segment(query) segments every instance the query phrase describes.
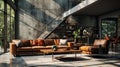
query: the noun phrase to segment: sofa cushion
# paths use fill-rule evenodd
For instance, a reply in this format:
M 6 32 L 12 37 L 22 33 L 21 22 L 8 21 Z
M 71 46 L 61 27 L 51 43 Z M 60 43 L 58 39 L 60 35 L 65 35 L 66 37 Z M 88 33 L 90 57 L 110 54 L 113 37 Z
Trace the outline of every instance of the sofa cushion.
M 31 40 L 21 40 L 21 46 L 19 47 L 30 47 L 31 46 L 30 41 Z
M 38 46 L 44 46 L 44 40 L 42 39 L 38 39 Z
M 55 46 L 56 44 L 58 47 L 60 40 L 61 39 L 54 39 Z
M 46 47 L 44 46 L 32 46 L 33 49 L 44 49 Z
M 107 41 L 108 40 L 103 40 L 105 39 L 101 40 L 103 39 L 99 40 L 95 40 L 95 41 L 93 45 L 101 45 L 102 47 L 106 47 L 107 43 L 106 45 Z
M 13 44 L 14 42 L 17 47 L 21 47 L 22 45 L 21 40 L 12 40 Z
M 91 51 L 92 46 L 82 46 L 81 45 L 80 50 L 85 51 Z
M 30 44 L 32 47 L 33 43 L 33 40 L 30 40 Z
M 99 51 L 99 46 L 82 46 L 81 45 L 80 50 L 85 51 L 98 51 L 98 49 Z M 100 48 L 100 49 L 104 49 L 102 48 Z
M 16 51 L 31 51 L 32 52 L 33 51 L 32 47 L 20 47 L 16 49 L 18 50 Z
M 38 46 L 38 40 L 36 39 L 34 39 L 32 43 L 32 46 Z
M 45 46 L 47 46 L 51 45 L 51 46 L 55 44 L 54 41 L 54 39 L 44 39 Z
M 33 50 L 40 50 L 38 51 L 42 50 L 46 50 L 51 49 L 52 51 L 52 46 L 48 47 L 50 46 L 45 47 L 47 46 L 32 46 Z
M 46 48 L 48 48 L 52 49 L 53 45 L 51 46 L 46 46 Z
M 17 41 L 20 41 L 18 40 L 12 40 L 13 44 L 14 43 Z

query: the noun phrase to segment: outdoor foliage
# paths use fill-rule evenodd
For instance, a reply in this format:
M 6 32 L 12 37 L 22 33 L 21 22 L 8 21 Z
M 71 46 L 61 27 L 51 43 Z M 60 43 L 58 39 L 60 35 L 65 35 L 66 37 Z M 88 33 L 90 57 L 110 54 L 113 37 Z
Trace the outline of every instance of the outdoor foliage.
M 106 34 L 110 36 L 111 37 L 115 36 L 116 32 L 116 22 L 114 21 L 110 21 L 106 20 L 108 21 L 103 21 L 102 24 L 102 38 L 104 38 Z
M 14 23 L 14 11 L 7 3 L 7 20 L 6 18 L 7 22 L 7 41 L 9 42 L 11 39 L 12 38 L 14 37 L 14 26 L 15 28 Z M 4 34 L 4 29 L 5 31 L 4 26 L 5 26 L 4 23 L 4 12 L 6 12 L 4 9 L 4 4 L 3 0 L 0 0 L 0 45 L 2 45 L 2 42 Z

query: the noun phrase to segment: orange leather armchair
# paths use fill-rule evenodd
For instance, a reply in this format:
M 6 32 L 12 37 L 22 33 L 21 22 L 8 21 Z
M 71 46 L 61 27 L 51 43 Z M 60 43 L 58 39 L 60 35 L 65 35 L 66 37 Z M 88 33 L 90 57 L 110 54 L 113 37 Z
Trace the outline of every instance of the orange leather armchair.
M 89 46 L 85 45 L 87 46 L 82 46 L 79 48 L 82 52 L 82 54 L 108 54 L 109 49 L 109 45 L 107 40 L 105 39 L 97 39 L 93 42 L 95 43 L 91 46 Z

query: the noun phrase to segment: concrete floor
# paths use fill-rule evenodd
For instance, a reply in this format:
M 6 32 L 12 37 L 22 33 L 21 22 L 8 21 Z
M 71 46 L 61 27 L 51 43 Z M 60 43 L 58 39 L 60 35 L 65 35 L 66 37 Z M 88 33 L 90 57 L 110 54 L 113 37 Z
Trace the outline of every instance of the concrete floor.
M 43 56 L 45 55 L 30 56 L 29 56 L 13 57 L 13 56 L 9 54 L 9 51 L 8 53 L 0 55 L 0 67 L 108 67 L 106 66 L 113 67 L 120 67 L 120 54 L 115 54 L 111 53 L 108 55 L 101 55 L 92 57 L 87 55 L 79 54 L 77 54 L 77 59 L 73 58 L 76 56 L 73 54 L 58 54 L 54 56 L 57 57 L 58 57 L 62 55 L 67 55 L 64 58 L 60 59 L 54 59 L 54 61 L 52 61 L 52 59 L 51 55 L 47 55 Z

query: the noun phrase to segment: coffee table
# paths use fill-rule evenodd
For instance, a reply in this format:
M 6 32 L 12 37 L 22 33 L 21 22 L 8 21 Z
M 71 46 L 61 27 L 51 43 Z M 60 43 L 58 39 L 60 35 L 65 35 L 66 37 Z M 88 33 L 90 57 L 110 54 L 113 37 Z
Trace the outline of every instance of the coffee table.
M 67 53 L 65 54 L 70 53 L 74 53 L 75 54 L 75 58 L 74 56 L 75 60 L 77 57 L 77 53 L 82 51 L 80 50 L 75 50 L 72 49 L 63 51 L 58 50 L 54 51 L 55 50 L 41 50 L 41 51 L 44 55 L 44 56 L 49 53 L 52 53 L 52 61 L 53 61 L 55 57 L 54 58 L 55 53 Z

